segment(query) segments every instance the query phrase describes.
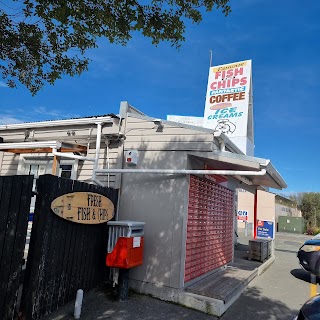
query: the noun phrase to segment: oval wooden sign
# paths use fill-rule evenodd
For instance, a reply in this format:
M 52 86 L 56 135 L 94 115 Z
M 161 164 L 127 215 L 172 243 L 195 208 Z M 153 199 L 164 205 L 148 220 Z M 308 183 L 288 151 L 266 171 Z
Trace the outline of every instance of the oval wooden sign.
M 75 192 L 73 193 L 69 193 L 61 196 L 52 201 L 51 206 L 52 211 L 57 215 L 62 218 L 74 222 L 84 224 L 98 224 L 106 222 L 112 219 L 114 215 L 114 205 L 111 200 L 106 197 L 96 193 L 88 192 Z

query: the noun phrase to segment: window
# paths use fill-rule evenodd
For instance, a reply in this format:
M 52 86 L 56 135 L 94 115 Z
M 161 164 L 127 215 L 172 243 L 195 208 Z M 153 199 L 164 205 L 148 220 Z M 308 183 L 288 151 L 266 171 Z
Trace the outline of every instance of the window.
M 33 191 L 36 191 L 36 182 L 40 175 L 48 174 L 52 174 L 52 169 L 53 161 L 51 157 L 40 157 L 24 156 L 21 160 L 19 165 L 21 170 L 18 169 L 19 174 L 26 174 L 34 176 L 33 187 Z M 78 160 L 65 159 L 61 159 L 60 163 L 59 174 L 60 177 L 72 179 L 76 180 L 77 176 Z
M 47 172 L 47 164 L 45 163 L 43 164 L 31 164 L 28 166 L 26 167 L 28 168 L 27 173 L 28 175 L 32 175 L 34 176 L 33 183 L 33 191 L 36 191 L 36 182 L 40 175 L 46 174 Z
M 61 164 L 63 165 L 60 165 L 60 167 L 59 176 L 60 176 L 64 178 L 71 178 L 72 174 L 73 166 L 71 164 L 65 165 Z
M 36 191 L 36 184 L 39 176 L 52 173 L 53 157 L 51 156 L 36 156 L 33 154 L 20 154 L 20 157 L 18 167 L 18 174 L 23 175 L 34 175 L 33 184 L 33 191 Z M 77 178 L 78 160 L 62 158 L 60 164 L 59 176 L 76 180 Z M 30 213 L 34 211 L 36 196 L 33 196 L 31 200 Z

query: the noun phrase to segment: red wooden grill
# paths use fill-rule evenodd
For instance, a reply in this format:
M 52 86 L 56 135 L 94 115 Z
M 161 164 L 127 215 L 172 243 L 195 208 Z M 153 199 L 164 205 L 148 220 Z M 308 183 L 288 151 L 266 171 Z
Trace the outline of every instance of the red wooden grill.
M 224 265 L 232 261 L 233 241 L 233 223 L 234 201 L 234 192 L 207 179 L 194 176 L 190 176 L 188 215 L 186 247 L 185 274 L 185 283 Z

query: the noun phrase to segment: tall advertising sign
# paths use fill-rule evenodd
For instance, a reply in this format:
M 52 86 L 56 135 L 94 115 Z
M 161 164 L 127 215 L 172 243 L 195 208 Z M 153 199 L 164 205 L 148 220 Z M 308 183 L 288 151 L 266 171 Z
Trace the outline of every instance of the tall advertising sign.
M 247 149 L 248 138 L 253 145 L 253 128 L 252 105 L 251 70 L 251 60 L 247 60 L 239 62 L 211 67 L 209 71 L 204 118 L 204 127 L 223 132 L 235 142 L 240 149 Z M 246 155 L 248 150 L 243 150 Z

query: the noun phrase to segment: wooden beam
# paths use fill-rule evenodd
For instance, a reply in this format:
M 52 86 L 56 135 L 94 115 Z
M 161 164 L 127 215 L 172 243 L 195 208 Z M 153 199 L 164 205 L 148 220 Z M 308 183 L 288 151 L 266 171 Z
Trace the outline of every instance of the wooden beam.
M 76 151 L 81 152 L 86 152 L 87 150 L 87 146 L 85 146 L 77 144 L 73 144 L 65 143 L 63 141 L 62 146 L 61 150 L 62 149 L 71 149 L 75 151 L 76 153 Z
M 59 175 L 60 163 L 60 157 L 59 157 L 55 155 L 54 154 L 52 169 L 52 175 L 58 176 Z

